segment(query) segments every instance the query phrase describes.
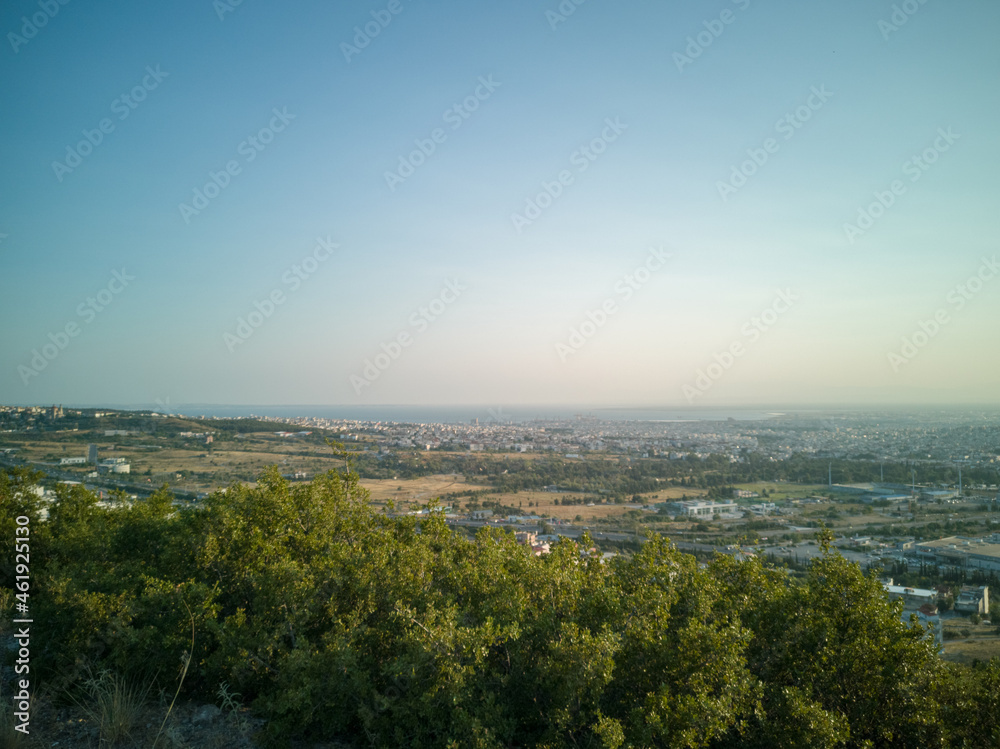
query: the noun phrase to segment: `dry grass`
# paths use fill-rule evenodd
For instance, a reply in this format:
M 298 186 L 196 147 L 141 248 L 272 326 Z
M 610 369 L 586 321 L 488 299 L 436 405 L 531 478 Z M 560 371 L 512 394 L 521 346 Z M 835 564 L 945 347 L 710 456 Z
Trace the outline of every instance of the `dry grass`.
M 98 729 L 101 746 L 116 747 L 132 737 L 132 732 L 145 712 L 147 698 L 150 690 L 150 685 L 127 679 L 104 669 L 97 676 L 91 675 L 84 684 L 85 700 L 79 701 L 79 705 L 89 719 Z
M 467 483 L 461 476 L 449 475 L 434 475 L 416 479 L 404 480 L 382 479 L 363 479 L 360 484 L 370 491 L 373 502 L 382 503 L 387 501 L 402 502 L 426 501 L 440 495 L 455 492 L 470 492 L 479 491 L 487 487 L 480 485 Z
M 208 491 L 229 485 L 235 473 L 243 479 L 253 478 L 266 467 L 276 463 L 284 474 L 302 470 L 312 476 L 340 465 L 326 445 L 317 445 L 293 439 L 252 439 L 223 447 L 193 444 L 185 448 L 168 448 L 157 450 L 111 443 L 98 438 L 94 441 L 99 447 L 101 457 L 124 457 L 131 463 L 131 474 L 121 477 L 129 483 L 158 486 L 165 482 L 178 489 Z M 86 445 L 64 443 L 47 439 L 17 441 L 0 439 L 0 446 L 17 446 L 17 456 L 32 461 L 44 461 L 49 456 L 80 456 L 86 454 Z M 58 469 L 73 474 L 80 480 L 95 468 L 88 466 L 65 466 Z M 176 473 L 186 471 L 211 474 L 208 478 L 177 478 Z M 156 444 L 158 438 L 150 437 L 147 443 Z M 150 476 L 144 475 L 148 468 Z
M 791 498 L 800 498 L 824 492 L 829 488 L 825 485 L 811 485 L 769 482 L 759 482 L 755 483 L 735 483 L 736 488 L 754 491 L 760 494 L 766 489 L 770 495 L 766 498 L 755 499 L 754 501 L 779 501 Z
M 955 662 L 969 664 L 974 660 L 987 661 L 994 657 L 1000 657 L 1000 637 L 995 636 L 991 638 L 979 637 L 972 637 L 968 639 L 950 640 L 944 642 L 945 651 L 942 657 L 947 660 Z
M 525 514 L 533 513 L 547 517 L 572 520 L 578 515 L 588 521 L 620 516 L 632 509 L 624 505 L 600 503 L 595 496 L 572 492 L 563 493 L 530 491 L 519 492 L 492 495 L 488 498 L 500 501 L 504 506 L 517 508 Z M 657 503 L 677 499 L 686 494 L 690 498 L 701 497 L 706 493 L 697 489 L 679 488 L 663 489 L 643 495 L 651 507 Z M 583 499 L 582 504 L 563 504 L 564 501 Z M 593 501 L 593 506 L 587 506 Z M 630 500 L 627 504 L 633 504 Z
M 1000 657 L 1000 636 L 997 632 L 997 626 L 980 624 L 975 626 L 966 617 L 944 619 L 943 627 L 944 633 L 954 633 L 959 639 L 945 639 L 943 658 L 950 661 L 968 664 L 975 660 L 985 661 L 993 657 Z M 962 637 L 958 634 L 963 630 L 968 630 L 970 637 Z

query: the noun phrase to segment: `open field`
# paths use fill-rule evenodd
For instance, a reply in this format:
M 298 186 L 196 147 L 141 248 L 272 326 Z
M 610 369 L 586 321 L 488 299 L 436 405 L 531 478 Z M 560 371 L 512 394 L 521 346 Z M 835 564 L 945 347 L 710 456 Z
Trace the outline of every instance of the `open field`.
M 596 495 L 573 492 L 520 491 L 520 492 L 491 495 L 489 499 L 496 499 L 506 506 L 516 508 L 526 514 L 534 513 L 548 517 L 572 520 L 578 515 L 588 521 L 623 515 L 631 509 L 625 505 L 600 503 Z M 678 499 L 685 495 L 692 499 L 704 496 L 705 492 L 701 490 L 681 487 L 659 489 L 657 492 L 640 495 L 651 507 L 657 503 Z M 581 504 L 563 504 L 580 500 Z M 587 506 L 593 501 L 593 506 Z
M 539 515 L 561 519 L 572 520 L 579 515 L 586 521 L 601 519 L 624 514 L 628 509 L 622 505 L 610 504 L 598 504 L 592 496 L 574 493 L 526 492 L 500 495 L 500 499 L 504 505 L 516 507 L 526 514 L 534 513 Z M 557 498 L 561 503 L 565 500 L 583 499 L 583 504 L 555 505 Z M 594 506 L 587 506 L 589 502 L 594 502 Z
M 807 485 L 791 484 L 783 482 L 754 482 L 756 483 L 735 484 L 735 488 L 752 491 L 762 495 L 765 489 L 769 496 L 760 498 L 753 501 L 778 501 L 790 498 L 800 498 L 807 497 L 817 494 L 824 494 L 829 488 L 825 485 Z
M 946 660 L 958 663 L 971 664 L 974 660 L 987 661 L 995 657 L 1000 657 L 1000 636 L 995 636 L 991 638 L 975 637 L 964 640 L 951 640 L 944 643 L 945 649 L 941 657 Z
M 448 493 L 468 491 L 468 492 L 479 491 L 487 487 L 479 485 L 467 483 L 462 476 L 451 474 L 422 477 L 417 479 L 400 480 L 392 479 L 362 479 L 360 484 L 370 492 L 372 501 L 376 503 L 383 503 L 391 499 L 396 502 L 425 502 L 435 497 Z
M 953 632 L 957 633 L 962 630 L 969 630 L 970 636 L 966 638 L 944 640 L 944 649 L 943 658 L 950 661 L 968 664 L 975 660 L 985 661 L 993 657 L 1000 657 L 1000 636 L 997 632 L 997 626 L 984 624 L 972 625 L 966 617 L 943 620 L 944 632 Z
M 208 444 L 194 440 L 183 446 L 156 444 L 157 438 L 148 436 L 115 442 L 95 437 L 100 459 L 125 457 L 131 465 L 131 473 L 120 478 L 134 484 L 144 483 L 156 486 L 166 483 L 175 488 L 186 490 L 207 491 L 226 486 L 235 481 L 251 483 L 265 467 L 277 464 L 282 473 L 306 472 L 310 477 L 342 465 L 326 445 L 294 439 L 255 435 L 248 439 Z M 46 438 L 41 440 L 2 440 L 2 446 L 17 446 L 17 457 L 33 462 L 57 463 L 60 457 L 86 456 L 87 444 Z M 96 468 L 91 465 L 54 467 L 81 480 Z

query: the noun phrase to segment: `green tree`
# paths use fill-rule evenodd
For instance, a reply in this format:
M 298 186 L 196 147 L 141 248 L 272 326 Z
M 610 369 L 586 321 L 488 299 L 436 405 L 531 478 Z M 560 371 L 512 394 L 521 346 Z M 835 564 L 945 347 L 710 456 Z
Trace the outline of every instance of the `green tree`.
M 145 501 L 116 495 L 104 504 L 83 487 L 59 487 L 44 523 L 32 473 L 0 472 L 0 523 L 29 512 L 42 556 L 36 567 L 40 671 L 54 684 L 69 686 L 87 663 L 125 673 L 144 668 L 172 679 L 195 631 L 195 647 L 185 689 L 209 699 L 225 680 L 265 717 L 271 740 L 342 740 L 378 747 L 853 747 L 996 746 L 1000 662 L 969 668 L 943 664 L 924 630 L 901 620 L 901 603 L 888 601 L 882 585 L 831 549 L 832 533 L 820 531 L 821 556 L 799 575 L 720 555 L 706 568 L 653 534 L 629 556 L 602 561 L 590 537 L 557 542 L 548 556 L 536 557 L 505 530 L 487 526 L 471 538 L 452 532 L 441 515 L 392 517 L 374 509 L 351 466 L 292 486 L 272 467 L 252 487 L 236 484 L 195 506 L 176 505 L 165 487 Z
M 941 722 L 946 746 L 959 747 L 966 749 L 992 749 L 1000 745 L 1000 725 L 995 718 L 1000 712 L 1000 659 L 994 658 L 987 663 L 980 663 L 970 667 L 953 664 L 944 664 L 932 685 L 933 695 L 940 705 Z
M 753 634 L 746 653 L 750 669 L 762 683 L 761 711 L 748 721 L 742 734 L 747 746 L 866 746 L 918 746 L 937 741 L 940 735 L 936 705 L 928 690 L 940 667 L 936 648 L 921 627 L 906 625 L 900 618 L 902 602 L 889 602 L 881 584 L 829 549 L 829 533 L 821 538 L 825 554 L 812 562 L 804 581 L 779 581 L 777 572 L 760 567 L 757 561 L 741 565 L 722 559 L 713 563 L 713 573 L 728 582 L 727 601 L 744 601 L 743 620 Z

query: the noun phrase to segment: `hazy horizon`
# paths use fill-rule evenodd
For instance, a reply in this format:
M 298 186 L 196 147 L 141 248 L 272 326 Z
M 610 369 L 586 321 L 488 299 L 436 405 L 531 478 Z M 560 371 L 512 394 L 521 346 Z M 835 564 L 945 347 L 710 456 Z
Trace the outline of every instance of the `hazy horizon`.
M 778 417 L 805 418 L 818 414 L 914 416 L 931 413 L 957 415 L 1000 412 L 1000 406 L 977 404 L 944 404 L 940 403 L 900 404 L 717 404 L 702 406 L 680 405 L 533 403 L 509 403 L 500 405 L 483 403 L 405 404 L 269 404 L 151 403 L 125 404 L 72 402 L 68 403 L 15 403 L 2 406 L 47 408 L 54 405 L 70 409 L 103 409 L 141 412 L 145 411 L 188 417 L 302 417 L 370 421 L 385 420 L 402 421 L 419 416 L 421 421 L 462 422 L 477 418 L 487 423 L 542 418 L 569 419 L 583 417 L 615 421 L 626 420 L 650 421 L 663 420 L 725 420 L 729 418 L 752 420 Z
M 1000 315 L 997 243 L 1000 151 L 997 37 L 1000 6 L 987 2 L 849 2 L 828 6 L 729 0 L 693 7 L 668 7 L 649 1 L 491 5 L 393 0 L 341 5 L 186 0 L 167 6 L 102 7 L 17 0 L 0 9 L 0 93 L 9 110 L 0 131 L 0 403 L 187 404 L 491 405 L 660 404 L 655 408 L 884 407 L 996 405 L 1000 351 L 992 344 Z

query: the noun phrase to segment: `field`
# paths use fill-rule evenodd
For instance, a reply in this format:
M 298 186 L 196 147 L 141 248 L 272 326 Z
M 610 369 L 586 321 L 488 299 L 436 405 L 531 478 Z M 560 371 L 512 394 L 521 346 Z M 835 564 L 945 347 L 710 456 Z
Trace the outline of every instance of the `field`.
M 282 473 L 306 472 L 310 477 L 342 464 L 326 445 L 297 439 L 284 439 L 271 435 L 253 435 L 245 439 L 206 444 L 201 440 L 193 440 L 183 445 L 162 445 L 155 437 L 143 436 L 113 442 L 103 437 L 94 439 L 100 459 L 125 457 L 131 465 L 131 473 L 118 478 L 134 485 L 143 484 L 157 486 L 167 483 L 173 488 L 197 491 L 209 491 L 226 486 L 235 481 L 250 483 L 267 466 L 277 464 Z M 3 446 L 17 446 L 17 457 L 32 461 L 57 463 L 60 457 L 86 456 L 87 445 L 77 440 L 60 439 L 58 435 L 46 435 L 45 439 L 19 440 L 3 440 Z M 81 481 L 95 467 L 87 466 L 55 466 L 60 472 Z
M 468 484 L 461 476 L 451 475 L 437 475 L 407 480 L 381 479 L 361 479 L 361 485 L 369 491 L 373 502 L 382 503 L 392 499 L 395 503 L 405 502 L 426 502 L 435 497 L 449 493 L 466 491 L 470 492 L 482 490 L 482 485 Z
M 997 626 L 983 624 L 973 625 L 964 617 L 944 620 L 944 632 L 957 632 L 968 629 L 971 635 L 967 638 L 951 639 L 944 640 L 944 652 L 941 658 L 955 662 L 968 664 L 975 660 L 985 661 L 993 657 L 1000 657 L 1000 636 L 997 632 Z
M 578 515 L 587 521 L 619 516 L 631 510 L 627 505 L 602 503 L 596 495 L 567 492 L 521 491 L 521 492 L 490 495 L 489 499 L 500 501 L 505 507 L 513 507 L 528 515 L 532 513 L 547 517 L 572 520 Z M 651 507 L 657 503 L 679 499 L 686 494 L 690 498 L 700 498 L 706 493 L 701 490 L 688 488 L 672 487 L 641 495 Z M 583 500 L 580 504 L 563 504 Z
M 93 430 L 0 438 L 0 447 L 17 447 L 17 457 L 30 461 L 50 464 L 60 478 L 84 481 L 95 468 L 91 465 L 57 466 L 59 457 L 86 456 L 88 441 L 98 446 L 100 458 L 125 458 L 131 465 L 131 474 L 110 478 L 111 483 L 131 490 L 143 486 L 151 488 L 166 484 L 175 490 L 207 493 L 235 482 L 252 485 L 261 471 L 271 465 L 277 465 L 282 474 L 305 473 L 309 478 L 344 464 L 334 457 L 329 447 L 315 438 L 281 438 L 269 432 L 253 432 L 236 439 L 227 439 L 206 443 L 203 438 L 177 439 L 148 434 L 109 438 Z M 487 498 L 522 511 L 571 520 L 578 515 L 589 521 L 622 515 L 630 509 L 621 505 L 601 503 L 596 495 L 534 491 L 492 494 Z M 461 475 L 447 474 L 408 479 L 362 479 L 362 486 L 370 492 L 372 500 L 380 505 L 392 499 L 401 510 L 443 495 L 489 489 L 488 485 L 467 483 Z M 673 487 L 642 496 L 650 505 L 687 496 L 693 498 L 703 496 L 704 492 L 698 489 Z M 519 460 L 539 460 L 540 454 L 518 453 L 507 457 Z M 468 508 L 468 498 L 443 499 L 444 504 L 460 504 L 463 510 Z M 420 460 L 428 460 L 433 454 L 420 451 L 413 454 Z M 210 427 L 193 424 L 184 428 L 212 431 Z M 568 499 L 583 499 L 580 504 L 562 505 Z
M 595 497 L 574 493 L 532 492 L 525 491 L 511 494 L 499 495 L 498 499 L 506 506 L 516 507 L 525 514 L 536 514 L 547 517 L 572 520 L 578 515 L 589 521 L 620 515 L 628 510 L 622 505 L 596 503 Z M 583 503 L 563 505 L 563 501 L 571 501 L 581 499 Z M 588 506 L 589 502 L 594 502 L 594 506 Z M 559 506 L 555 504 L 556 500 L 560 502 Z
M 736 484 L 735 488 L 747 490 L 762 494 L 765 489 L 769 496 L 757 498 L 751 501 L 778 501 L 790 498 L 803 498 L 818 494 L 824 494 L 828 488 L 826 485 L 805 485 L 771 482 L 761 482 L 757 483 Z

